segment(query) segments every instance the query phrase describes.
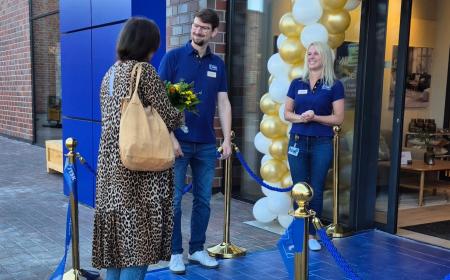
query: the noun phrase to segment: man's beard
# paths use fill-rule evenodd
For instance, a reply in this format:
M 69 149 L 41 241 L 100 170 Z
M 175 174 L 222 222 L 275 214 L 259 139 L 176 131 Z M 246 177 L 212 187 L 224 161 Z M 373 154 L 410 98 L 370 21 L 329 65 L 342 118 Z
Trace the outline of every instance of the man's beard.
M 193 39 L 192 40 L 196 45 L 201 47 L 202 46 L 205 44 L 205 40 L 201 39 L 196 39 L 198 40 Z

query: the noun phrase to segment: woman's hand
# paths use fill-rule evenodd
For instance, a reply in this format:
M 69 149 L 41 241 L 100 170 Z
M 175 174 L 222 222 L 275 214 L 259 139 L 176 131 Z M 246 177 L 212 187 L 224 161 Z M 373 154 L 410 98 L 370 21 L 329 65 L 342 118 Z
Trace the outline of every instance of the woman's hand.
M 314 120 L 315 114 L 313 110 L 309 110 L 304 112 L 300 115 L 301 119 L 305 122 L 309 122 Z
M 181 157 L 185 155 L 183 153 L 181 147 L 173 132 L 170 133 L 170 134 L 174 151 L 175 157 Z

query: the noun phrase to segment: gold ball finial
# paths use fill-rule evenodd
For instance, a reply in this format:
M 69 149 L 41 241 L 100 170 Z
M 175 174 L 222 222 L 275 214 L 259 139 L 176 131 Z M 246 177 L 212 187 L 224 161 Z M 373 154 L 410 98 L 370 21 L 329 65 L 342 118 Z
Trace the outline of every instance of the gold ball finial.
M 313 189 L 305 182 L 299 182 L 294 185 L 291 191 L 291 195 L 293 199 L 297 203 L 298 207 L 293 213 L 293 216 L 298 218 L 311 216 L 310 210 L 307 209 L 307 205 L 309 201 L 313 198 Z
M 66 139 L 65 144 L 68 150 L 70 151 L 74 151 L 74 149 L 75 149 L 77 145 L 77 141 L 74 138 L 70 137 Z
M 333 126 L 333 129 L 334 133 L 339 133 L 341 130 L 341 126 L 335 125 L 337 126 Z
M 298 203 L 296 204 L 303 204 L 310 201 L 312 199 L 313 195 L 313 189 L 305 182 L 299 182 L 301 183 L 296 183 L 293 187 L 291 191 L 292 198 Z

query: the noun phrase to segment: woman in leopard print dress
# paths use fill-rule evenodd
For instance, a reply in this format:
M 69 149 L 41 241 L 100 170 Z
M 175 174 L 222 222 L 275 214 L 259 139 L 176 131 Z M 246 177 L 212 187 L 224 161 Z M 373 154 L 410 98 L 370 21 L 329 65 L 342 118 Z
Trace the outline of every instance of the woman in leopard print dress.
M 170 260 L 173 222 L 173 169 L 159 172 L 140 172 L 128 170 L 121 162 L 119 152 L 119 129 L 122 99 L 127 95 L 132 81 L 130 77 L 133 66 L 138 62 L 149 61 L 150 57 L 159 48 L 159 30 L 154 22 L 143 18 L 131 18 L 125 25 L 120 35 L 117 47 L 118 60 L 106 73 L 102 82 L 100 96 L 102 120 L 102 131 L 99 150 L 96 189 L 96 203 L 93 238 L 93 266 L 97 268 L 107 268 L 107 279 L 119 279 L 126 268 L 137 271 L 130 279 L 143 279 L 147 266 L 162 260 Z M 154 67 L 147 63 L 143 63 L 139 87 L 139 96 L 144 106 L 153 106 L 161 116 L 170 131 L 180 126 L 182 115 L 170 103 L 165 93 L 165 88 Z

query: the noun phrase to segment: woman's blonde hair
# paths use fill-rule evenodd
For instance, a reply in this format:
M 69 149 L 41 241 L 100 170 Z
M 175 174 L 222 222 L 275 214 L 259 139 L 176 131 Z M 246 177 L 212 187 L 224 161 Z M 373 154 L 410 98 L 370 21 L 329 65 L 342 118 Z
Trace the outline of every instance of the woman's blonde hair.
M 308 47 L 305 53 L 304 64 L 303 80 L 308 80 L 310 72 L 307 61 L 308 55 L 308 51 L 313 45 L 321 57 L 323 66 L 321 76 L 324 84 L 331 87 L 336 79 L 334 71 L 334 62 L 335 56 L 331 48 L 327 44 L 322 42 L 317 41 L 311 43 Z

